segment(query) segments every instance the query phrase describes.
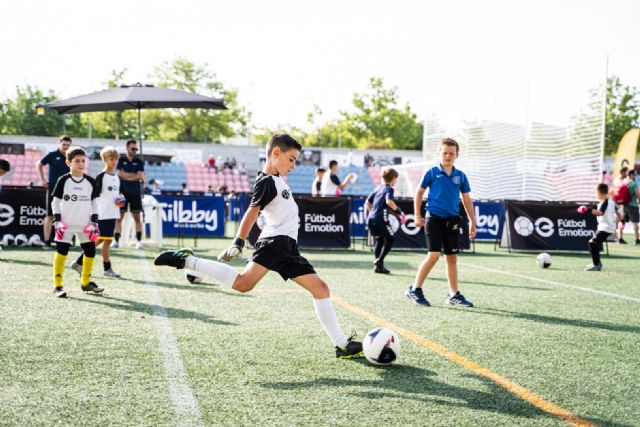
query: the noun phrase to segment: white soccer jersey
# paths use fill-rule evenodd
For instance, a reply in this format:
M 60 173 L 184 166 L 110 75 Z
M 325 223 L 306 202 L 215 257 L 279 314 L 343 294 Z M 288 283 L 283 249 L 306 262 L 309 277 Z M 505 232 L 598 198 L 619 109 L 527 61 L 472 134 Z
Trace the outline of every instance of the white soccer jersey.
M 321 186 L 322 180 L 317 177 L 315 177 L 312 183 L 311 188 L 311 195 L 314 196 L 321 194 Z
M 334 196 L 339 195 L 338 188 L 341 184 L 340 180 L 337 175 L 331 172 L 329 172 L 324 174 L 321 183 L 321 196 L 326 197 L 330 197 Z
M 597 209 L 603 213 L 603 215 L 597 217 L 597 231 L 603 231 L 609 233 L 614 233 L 615 229 L 616 218 L 615 209 L 615 204 L 611 199 L 607 199 L 598 204 Z
M 112 219 L 116 219 L 120 218 L 120 209 L 116 204 L 116 200 L 120 193 L 120 178 L 115 173 L 111 174 L 103 171 L 96 176 L 96 183 L 98 214 L 100 220 Z
M 97 213 L 97 209 L 95 185 L 94 179 L 84 173 L 82 177 L 74 177 L 69 172 L 58 179 L 53 192 L 52 209 L 54 216 L 59 214 L 63 222 L 67 225 L 69 232 L 81 232 L 90 221 L 92 215 Z
M 286 182 L 279 176 L 275 175 L 267 175 L 260 172 L 257 178 L 250 206 L 260 206 L 262 214 L 264 218 L 264 225 L 260 234 L 260 238 L 279 236 L 288 236 L 297 241 L 299 224 L 298 207 L 294 200 L 290 189 Z

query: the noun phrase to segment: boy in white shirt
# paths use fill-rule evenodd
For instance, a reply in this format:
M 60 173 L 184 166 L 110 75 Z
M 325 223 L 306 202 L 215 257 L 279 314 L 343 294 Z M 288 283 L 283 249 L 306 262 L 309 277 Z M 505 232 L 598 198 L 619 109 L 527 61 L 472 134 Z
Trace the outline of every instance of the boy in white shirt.
M 586 271 L 600 271 L 603 267 L 600 257 L 600 247 L 602 243 L 606 241 L 609 236 L 615 232 L 616 220 L 617 215 L 614 202 L 608 196 L 609 190 L 607 184 L 601 183 L 596 186 L 596 195 L 599 201 L 595 210 L 583 205 L 577 209 L 580 214 L 585 214 L 589 213 L 597 217 L 597 230 L 595 234 L 588 242 L 592 259 L 592 263 L 585 268 Z
M 99 237 L 96 242 L 96 246 L 102 245 L 101 253 L 103 260 L 104 275 L 108 277 L 120 278 L 121 276 L 112 269 L 110 258 L 110 246 L 113 239 L 117 219 L 120 219 L 120 207 L 124 206 L 124 198 L 120 191 L 120 178 L 116 172 L 116 165 L 119 158 L 119 154 L 116 148 L 112 146 L 106 146 L 101 150 L 100 155 L 105 167 L 96 177 L 96 189 L 98 212 Z M 83 262 L 83 255 L 81 254 L 71 267 L 81 274 Z
M 223 286 L 244 293 L 253 289 L 269 270 L 279 273 L 284 280 L 290 279 L 312 294 L 316 314 L 324 330 L 335 346 L 336 358 L 350 358 L 362 355 L 362 344 L 351 337 L 347 337 L 341 329 L 331 301 L 329 287 L 318 275 L 311 264 L 299 253 L 297 241 L 299 222 L 299 211 L 288 184 L 281 178 L 294 169 L 302 146 L 288 134 L 278 133 L 272 136 L 267 144 L 267 160 L 263 169 L 258 175 L 250 205 L 243 217 L 237 235 L 230 247 L 218 256 L 218 260 L 228 261 L 241 255 L 245 240 L 261 212 L 265 220 L 260 237 L 255 245 L 255 250 L 242 273 L 223 263 L 195 257 L 190 249 L 162 252 L 154 261 L 154 265 L 168 265 L 179 269 L 186 268 L 212 277 L 221 282 Z

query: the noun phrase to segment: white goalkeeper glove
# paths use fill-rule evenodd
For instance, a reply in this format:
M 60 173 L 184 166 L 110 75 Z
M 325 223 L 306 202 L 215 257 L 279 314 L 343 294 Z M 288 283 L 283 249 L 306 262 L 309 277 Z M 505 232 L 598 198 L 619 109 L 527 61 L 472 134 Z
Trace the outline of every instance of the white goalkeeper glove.
M 242 250 L 245 245 L 245 240 L 239 237 L 235 237 L 233 241 L 231 246 L 222 252 L 218 256 L 218 261 L 230 261 L 231 259 L 238 258 L 242 254 Z

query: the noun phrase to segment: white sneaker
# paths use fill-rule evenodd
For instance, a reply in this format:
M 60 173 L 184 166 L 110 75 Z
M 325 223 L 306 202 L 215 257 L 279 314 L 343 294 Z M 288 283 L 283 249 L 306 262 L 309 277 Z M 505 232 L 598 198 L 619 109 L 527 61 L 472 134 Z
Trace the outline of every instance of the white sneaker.
M 121 278 L 121 276 L 112 269 L 109 269 L 104 271 L 104 276 L 117 278 Z
M 135 249 L 144 249 L 144 245 L 142 241 L 138 241 L 135 246 Z
M 113 240 L 110 246 L 110 248 L 116 249 L 120 247 L 118 242 L 114 240 Z

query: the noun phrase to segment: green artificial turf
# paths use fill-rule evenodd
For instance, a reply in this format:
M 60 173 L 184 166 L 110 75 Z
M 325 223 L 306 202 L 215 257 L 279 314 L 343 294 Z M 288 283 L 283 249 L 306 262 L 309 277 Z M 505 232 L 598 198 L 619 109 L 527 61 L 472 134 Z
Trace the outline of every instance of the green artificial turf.
M 156 250 L 121 249 L 113 252 L 113 267 L 124 279 L 104 278 L 99 255 L 95 263 L 94 280 L 106 289 L 103 296 L 83 295 L 76 271 L 65 269 L 66 301 L 52 297 L 51 263 L 54 253 L 31 249 L 6 248 L 0 255 L 0 425 L 248 425 L 564 425 L 561 421 L 477 374 L 402 336 L 402 353 L 396 365 L 378 368 L 363 360 L 339 360 L 315 317 L 311 297 L 296 285 L 270 272 L 252 293 L 240 294 L 224 290 L 210 279 L 198 285 L 187 283 L 183 271 L 152 266 Z M 640 425 L 640 343 L 640 247 L 611 245 L 603 272 L 584 272 L 589 256 L 553 254 L 553 265 L 547 271 L 535 267 L 535 255 L 493 250 L 493 244 L 478 243 L 475 252 L 460 255 L 461 290 L 476 306 L 469 310 L 444 305 L 447 287 L 443 261 L 436 266 L 424 289 L 432 308 L 415 307 L 403 294 L 425 254 L 394 251 L 388 257 L 389 276 L 373 274 L 371 252 L 358 244 L 356 251 L 303 251 L 337 296 L 367 312 L 443 346 L 594 424 L 617 426 Z M 362 336 L 376 325 L 335 303 L 344 331 Z M 196 255 L 212 258 L 230 241 L 200 239 Z M 179 411 L 171 391 L 176 382 L 184 386 L 177 394 L 196 403 L 197 411 L 187 417 Z M 175 343 L 178 356 L 168 369 L 162 340 Z M 630 300 L 585 291 L 575 286 L 635 298 Z M 176 380 L 176 365 L 186 374 Z M 242 269 L 242 260 L 231 264 Z M 170 238 L 167 247 L 177 247 Z M 77 252 L 70 253 L 68 265 Z

